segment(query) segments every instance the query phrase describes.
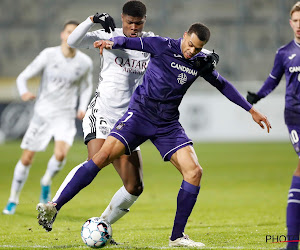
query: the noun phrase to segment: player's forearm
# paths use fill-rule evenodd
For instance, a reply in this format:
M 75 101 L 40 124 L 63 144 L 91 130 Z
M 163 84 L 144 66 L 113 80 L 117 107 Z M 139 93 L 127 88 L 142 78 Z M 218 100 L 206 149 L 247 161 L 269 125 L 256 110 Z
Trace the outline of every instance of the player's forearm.
M 17 77 L 16 82 L 18 91 L 20 96 L 21 96 L 26 93 L 30 91 L 28 89 L 27 86 L 27 82 L 29 78 L 30 80 L 30 77 L 27 77 L 25 73 L 26 72 L 23 72 Z
M 280 81 L 280 78 L 279 81 L 276 77 L 275 80 L 273 76 L 269 76 L 266 80 L 261 88 L 257 93 L 258 97 L 263 98 L 272 92 L 278 85 Z
M 85 21 L 78 25 L 74 31 L 69 35 L 67 42 L 70 47 L 75 48 L 84 48 L 86 47 L 83 41 L 84 38 L 86 34 L 89 30 L 94 24 L 91 20 L 89 16 Z
M 143 48 L 143 43 L 141 38 L 135 38 L 119 37 L 115 37 L 111 39 L 114 43 L 112 48 L 115 49 L 123 48 L 135 50 L 143 51 L 144 47 Z

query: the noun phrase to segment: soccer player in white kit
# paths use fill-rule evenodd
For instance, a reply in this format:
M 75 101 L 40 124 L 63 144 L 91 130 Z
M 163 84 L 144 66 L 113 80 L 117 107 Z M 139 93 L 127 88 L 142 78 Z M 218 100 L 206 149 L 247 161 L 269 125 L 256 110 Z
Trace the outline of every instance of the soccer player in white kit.
M 108 135 L 116 122 L 121 118 L 127 109 L 131 96 L 136 88 L 142 80 L 145 71 L 150 58 L 150 54 L 142 52 L 130 50 L 105 50 L 101 59 L 101 66 L 98 85 L 95 96 L 90 103 L 86 114 L 83 120 L 84 139 L 88 150 L 88 161 L 93 157 L 95 153 L 99 151 Z M 154 36 L 153 32 L 143 32 L 144 25 L 146 21 L 146 7 L 141 1 L 128 1 L 124 4 L 121 16 L 122 20 L 122 28 L 115 28 L 113 19 L 106 13 L 93 15 L 89 17 L 78 26 L 68 38 L 68 43 L 71 47 L 78 48 L 94 49 L 98 54 L 100 49 L 94 48 L 94 42 L 101 39 L 107 39 L 118 36 L 135 37 L 141 37 Z M 124 155 L 114 161 L 113 165 L 123 181 L 123 186 L 116 192 L 108 206 L 101 216 L 105 220 L 112 224 L 128 212 L 130 207 L 137 199 L 143 190 L 142 169 L 142 163 L 140 150 L 138 147 L 130 156 Z M 73 169 L 66 178 L 56 194 L 52 201 L 56 200 L 74 174 L 81 168 L 84 162 Z M 96 23 L 100 23 L 106 29 L 100 29 L 92 32 L 88 32 Z
M 67 38 L 77 26 L 79 23 L 75 21 L 69 21 L 64 26 L 60 35 L 61 39 L 61 45 L 44 49 L 26 68 L 17 78 L 17 85 L 22 101 L 36 100 L 33 117 L 23 138 L 21 145 L 23 151 L 22 155 L 15 168 L 12 183 L 10 196 L 7 205 L 3 211 L 4 214 L 14 214 L 17 205 L 19 201 L 19 195 L 28 176 L 35 152 L 44 151 L 53 136 L 55 141 L 54 152 L 48 163 L 46 171 L 41 180 L 41 191 L 40 202 L 45 203 L 51 200 L 50 193 L 50 187 L 52 179 L 62 168 L 65 164 L 67 154 L 73 142 L 76 133 L 75 118 L 82 120 L 91 97 L 93 87 L 92 82 L 92 73 L 93 67 L 92 60 L 85 54 L 71 47 L 67 43 Z M 37 97 L 27 89 L 27 80 L 37 75 L 41 75 L 41 82 L 38 97 Z M 77 115 L 76 110 L 78 99 L 79 99 Z

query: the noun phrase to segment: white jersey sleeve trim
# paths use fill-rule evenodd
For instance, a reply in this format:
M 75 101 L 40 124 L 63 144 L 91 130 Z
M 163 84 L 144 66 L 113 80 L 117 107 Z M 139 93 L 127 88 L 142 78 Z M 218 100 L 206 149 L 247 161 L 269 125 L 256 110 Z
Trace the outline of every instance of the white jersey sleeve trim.
M 277 78 L 274 76 L 270 74 L 269 75 L 271 78 L 276 80 Z

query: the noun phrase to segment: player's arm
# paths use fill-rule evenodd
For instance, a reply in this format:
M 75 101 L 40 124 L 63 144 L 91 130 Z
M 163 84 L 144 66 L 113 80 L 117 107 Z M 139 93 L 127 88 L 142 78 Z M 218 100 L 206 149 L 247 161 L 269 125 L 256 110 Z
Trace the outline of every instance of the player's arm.
M 93 66 L 92 61 L 89 61 L 89 67 L 86 73 L 83 77 L 80 86 L 79 95 L 79 102 L 77 114 L 77 118 L 80 120 L 82 120 L 86 112 L 87 107 L 92 95 L 93 87 L 92 80 L 92 76 Z
M 214 73 L 204 76 L 205 81 L 206 80 L 215 87 L 232 102 L 238 105 L 247 111 L 249 111 L 252 116 L 253 120 L 257 123 L 263 128 L 264 128 L 263 122 L 266 125 L 268 133 L 271 127 L 271 126 L 267 118 L 262 114 L 253 108 L 251 104 L 246 101 L 245 99 L 231 83 L 224 78 L 216 71 L 212 72 Z
M 109 33 L 115 29 L 115 25 L 114 21 L 112 17 L 106 13 L 100 14 L 96 13 L 94 16 L 90 16 L 84 21 L 78 25 L 75 29 L 69 36 L 67 42 L 70 47 L 75 48 L 83 48 L 87 49 L 94 48 L 93 45 L 94 42 L 100 39 L 108 39 L 112 36 Z M 104 29 L 103 31 L 100 30 L 92 32 L 88 32 L 93 26 L 98 23 L 101 24 Z
M 107 49 L 118 49 L 122 48 L 134 50 L 143 51 L 149 53 L 153 55 L 159 55 L 164 52 L 164 51 L 169 43 L 169 39 L 160 37 L 147 37 L 141 38 L 143 37 L 132 38 L 124 37 L 118 36 L 120 37 L 114 37 L 110 39 L 112 40 L 101 40 L 97 41 L 94 43 L 94 47 L 100 49 L 100 54 L 102 54 L 104 48 Z
M 36 98 L 35 94 L 32 93 L 28 90 L 27 85 L 27 81 L 33 77 L 39 75 L 42 71 L 46 64 L 46 60 L 47 56 L 46 50 L 43 50 L 25 69 L 25 70 L 20 73 L 16 80 L 18 90 L 22 100 L 24 101 L 28 101 L 32 100 Z
M 261 88 L 257 93 L 255 93 L 248 91 L 247 98 L 248 102 L 252 104 L 256 103 L 261 99 L 265 97 L 273 91 L 278 85 L 284 73 L 284 68 L 282 62 L 281 57 L 279 52 L 278 51 L 275 57 L 274 64 L 274 65 L 272 70 L 268 77 Z

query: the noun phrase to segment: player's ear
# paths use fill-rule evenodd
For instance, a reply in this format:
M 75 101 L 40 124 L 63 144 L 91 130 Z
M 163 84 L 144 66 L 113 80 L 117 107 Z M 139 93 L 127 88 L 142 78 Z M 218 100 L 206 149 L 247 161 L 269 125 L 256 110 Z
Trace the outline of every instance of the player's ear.
M 184 38 L 187 36 L 187 32 L 185 31 L 183 35 L 183 39 Z

